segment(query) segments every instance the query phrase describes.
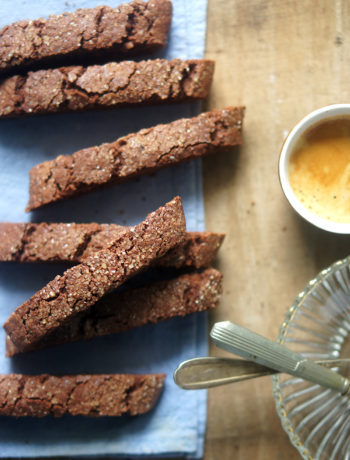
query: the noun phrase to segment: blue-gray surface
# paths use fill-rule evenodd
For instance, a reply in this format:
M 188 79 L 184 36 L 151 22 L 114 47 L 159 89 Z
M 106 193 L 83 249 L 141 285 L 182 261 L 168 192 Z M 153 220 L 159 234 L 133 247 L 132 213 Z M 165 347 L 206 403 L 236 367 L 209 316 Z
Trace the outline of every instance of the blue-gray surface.
M 0 373 L 74 373 L 167 372 L 165 389 L 158 404 L 151 413 L 137 417 L 87 419 L 76 417 L 14 420 L 6 417 L 0 418 L 0 457 L 20 457 L 94 455 L 182 455 L 196 458 L 202 455 L 206 413 L 206 392 L 188 392 L 178 389 L 172 381 L 172 374 L 178 363 L 185 359 L 207 354 L 206 315 L 200 314 L 142 328 L 115 336 L 110 336 L 84 343 L 77 343 L 20 356 L 11 360 L 4 357 L 4 331 L 0 332 Z M 200 162 L 194 162 L 163 171 L 153 176 L 57 204 L 29 215 L 24 210 L 28 196 L 28 170 L 37 163 L 89 146 L 116 139 L 121 135 L 162 122 L 169 122 L 179 117 L 195 115 L 199 108 L 197 104 L 183 104 L 166 107 L 155 107 L 124 109 L 116 111 L 44 116 L 31 119 L 3 120 L 0 125 L 0 221 L 40 221 L 113 222 L 121 224 L 136 224 L 147 214 L 176 195 L 183 197 L 188 230 L 204 230 L 204 223 Z M 203 56 L 206 24 L 206 0 L 173 0 L 174 11 L 169 44 L 165 52 L 158 54 L 169 58 L 199 58 Z M 61 265 L 40 265 L 0 264 L 0 322 L 3 323 L 15 308 L 65 268 Z M 73 2 L 61 0 L 1 0 L 0 5 L 0 26 L 25 18 L 33 18 L 100 4 L 117 5 L 121 0 L 77 0 Z

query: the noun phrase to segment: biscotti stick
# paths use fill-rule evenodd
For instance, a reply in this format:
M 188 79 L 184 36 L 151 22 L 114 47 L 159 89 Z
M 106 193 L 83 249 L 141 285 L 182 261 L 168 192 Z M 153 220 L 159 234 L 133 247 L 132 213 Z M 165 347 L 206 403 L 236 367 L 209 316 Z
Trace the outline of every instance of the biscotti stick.
M 167 103 L 187 101 L 206 98 L 210 89 L 214 67 L 213 61 L 207 60 L 184 60 L 176 59 L 170 60 L 157 59 L 137 62 L 133 61 L 116 62 L 86 67 L 74 66 L 31 72 L 23 76 L 17 75 L 0 80 L 0 118 L 10 118 L 27 115 L 77 111 L 85 111 L 95 109 L 105 109 L 118 107 Z
M 35 417 L 42 417 L 50 415 L 56 417 L 60 417 L 66 414 L 90 417 L 119 416 L 126 414 L 133 415 L 144 414 L 153 408 L 157 401 L 162 389 L 165 374 L 103 374 L 69 375 L 61 376 L 45 375 L 0 374 L 0 415 L 18 417 L 28 416 Z
M 76 316 L 67 324 L 57 329 L 43 340 L 33 345 L 32 351 L 73 341 L 89 339 L 98 336 L 117 333 L 145 325 L 149 323 L 155 323 L 178 316 L 183 316 L 193 313 L 216 308 L 218 304 L 222 288 L 222 274 L 216 270 L 211 268 L 199 273 L 184 274 L 170 280 L 160 281 L 145 286 L 107 295 L 85 312 Z M 8 337 L 6 343 L 6 356 L 13 356 L 21 352 L 13 344 Z
M 178 197 L 147 216 L 143 222 L 122 232 L 107 248 L 97 252 L 85 259 L 82 263 L 67 270 L 62 276 L 58 276 L 32 297 L 14 311 L 4 325 L 5 329 L 11 340 L 19 349 L 24 351 L 34 343 L 40 341 L 47 335 L 79 313 L 86 310 L 100 299 L 131 277 L 150 265 L 154 259 L 163 255 L 172 247 L 181 242 L 185 234 L 185 220 L 181 201 Z
M 26 211 L 34 210 L 44 205 L 88 192 L 95 189 L 126 181 L 145 174 L 149 174 L 166 167 L 206 155 L 226 150 L 242 143 L 241 131 L 244 107 L 231 107 L 226 109 L 203 113 L 196 117 L 188 119 L 181 119 L 168 124 L 160 125 L 125 136 L 114 142 L 84 149 L 76 152 L 71 156 L 60 156 L 55 159 L 41 163 L 31 169 L 30 174 L 30 197 Z
M 0 262 L 12 261 L 17 262 L 69 262 L 78 263 L 95 252 L 108 246 L 126 227 L 113 224 L 105 224 L 89 223 L 85 224 L 75 223 L 0 223 Z M 162 257 L 153 263 L 158 266 L 166 266 L 178 268 L 185 267 L 203 268 L 208 266 L 215 257 L 224 237 L 224 234 L 209 232 L 187 232 L 182 243 L 171 249 Z
M 64 261 L 77 263 L 96 252 L 106 247 L 116 239 L 120 233 L 126 230 L 126 227 L 120 226 L 116 224 L 78 223 L 8 223 L 4 222 L 0 224 L 0 261 L 31 262 L 55 262 Z
M 207 267 L 213 262 L 224 239 L 225 234 L 212 232 L 187 232 L 183 241 L 183 242 L 168 251 L 165 255 L 153 262 L 152 265 L 160 267 L 185 268 L 194 268 L 199 269 Z
M 30 20 L 23 20 L 4 27 L 0 32 L 0 73 L 31 68 L 42 68 L 47 65 L 55 66 L 62 65 L 89 59 L 114 56 L 149 52 L 165 46 L 171 20 L 172 6 L 170 0 L 153 0 L 146 2 L 137 0 L 114 8 L 107 6 L 100 6 L 90 9 L 79 9 L 74 12 L 67 12 L 57 15 L 50 16 L 46 19 Z

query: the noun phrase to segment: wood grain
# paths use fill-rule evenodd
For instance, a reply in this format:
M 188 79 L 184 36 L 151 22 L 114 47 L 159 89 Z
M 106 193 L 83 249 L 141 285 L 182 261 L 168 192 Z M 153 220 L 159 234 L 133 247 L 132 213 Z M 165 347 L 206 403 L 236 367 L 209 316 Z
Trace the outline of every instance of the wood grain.
M 350 1 L 306 0 L 302 2 L 270 0 L 209 0 L 208 10 L 207 57 L 217 60 L 214 82 L 207 109 L 221 108 L 230 105 L 246 105 L 243 148 L 204 160 L 204 186 L 207 229 L 226 232 L 227 236 L 221 251 L 219 267 L 224 273 L 224 296 L 219 309 L 210 315 L 210 323 L 222 320 L 231 320 L 275 340 L 285 314 L 298 292 L 322 269 L 350 252 L 350 237 L 333 235 L 314 228 L 297 216 L 289 206 L 281 190 L 277 170 L 280 146 L 288 131 L 305 115 L 315 109 L 331 103 L 349 102 L 350 87 L 348 81 L 350 46 Z M 205 459 L 266 460 L 299 459 L 299 455 L 290 443 L 280 424 L 273 402 L 271 379 L 266 378 L 211 390 L 209 394 L 209 407 Z M 225 355 L 220 351 L 211 347 L 211 355 Z

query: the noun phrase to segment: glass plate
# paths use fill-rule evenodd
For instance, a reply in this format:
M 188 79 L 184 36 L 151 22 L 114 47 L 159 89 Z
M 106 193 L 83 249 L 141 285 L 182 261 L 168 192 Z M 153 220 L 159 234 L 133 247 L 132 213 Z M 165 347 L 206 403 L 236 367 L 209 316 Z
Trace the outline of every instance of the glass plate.
M 294 351 L 314 360 L 342 358 L 350 357 L 350 256 L 324 270 L 314 279 L 309 282 L 304 291 L 298 295 L 281 326 L 278 341 Z M 273 377 L 273 391 L 277 409 L 283 427 L 289 436 L 291 441 L 304 459 L 331 460 L 339 459 L 350 460 L 350 399 L 333 391 L 291 376 L 280 374 Z M 350 364 L 334 369 L 346 376 L 350 376 Z

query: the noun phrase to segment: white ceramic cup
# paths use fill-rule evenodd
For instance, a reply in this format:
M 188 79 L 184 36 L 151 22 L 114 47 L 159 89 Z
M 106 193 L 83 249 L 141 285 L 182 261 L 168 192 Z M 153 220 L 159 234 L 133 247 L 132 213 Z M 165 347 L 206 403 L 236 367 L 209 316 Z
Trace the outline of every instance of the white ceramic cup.
M 291 154 L 293 151 L 296 143 L 304 132 L 312 126 L 316 126 L 321 123 L 329 119 L 336 119 L 339 117 L 350 116 L 350 104 L 335 104 L 318 109 L 312 112 L 305 117 L 294 127 L 285 140 L 282 146 L 279 163 L 279 173 L 281 185 L 284 193 L 290 204 L 299 215 L 309 222 L 317 227 L 330 232 L 342 234 L 350 234 L 350 223 L 337 223 L 320 217 L 308 210 L 297 198 L 289 182 L 289 162 Z

